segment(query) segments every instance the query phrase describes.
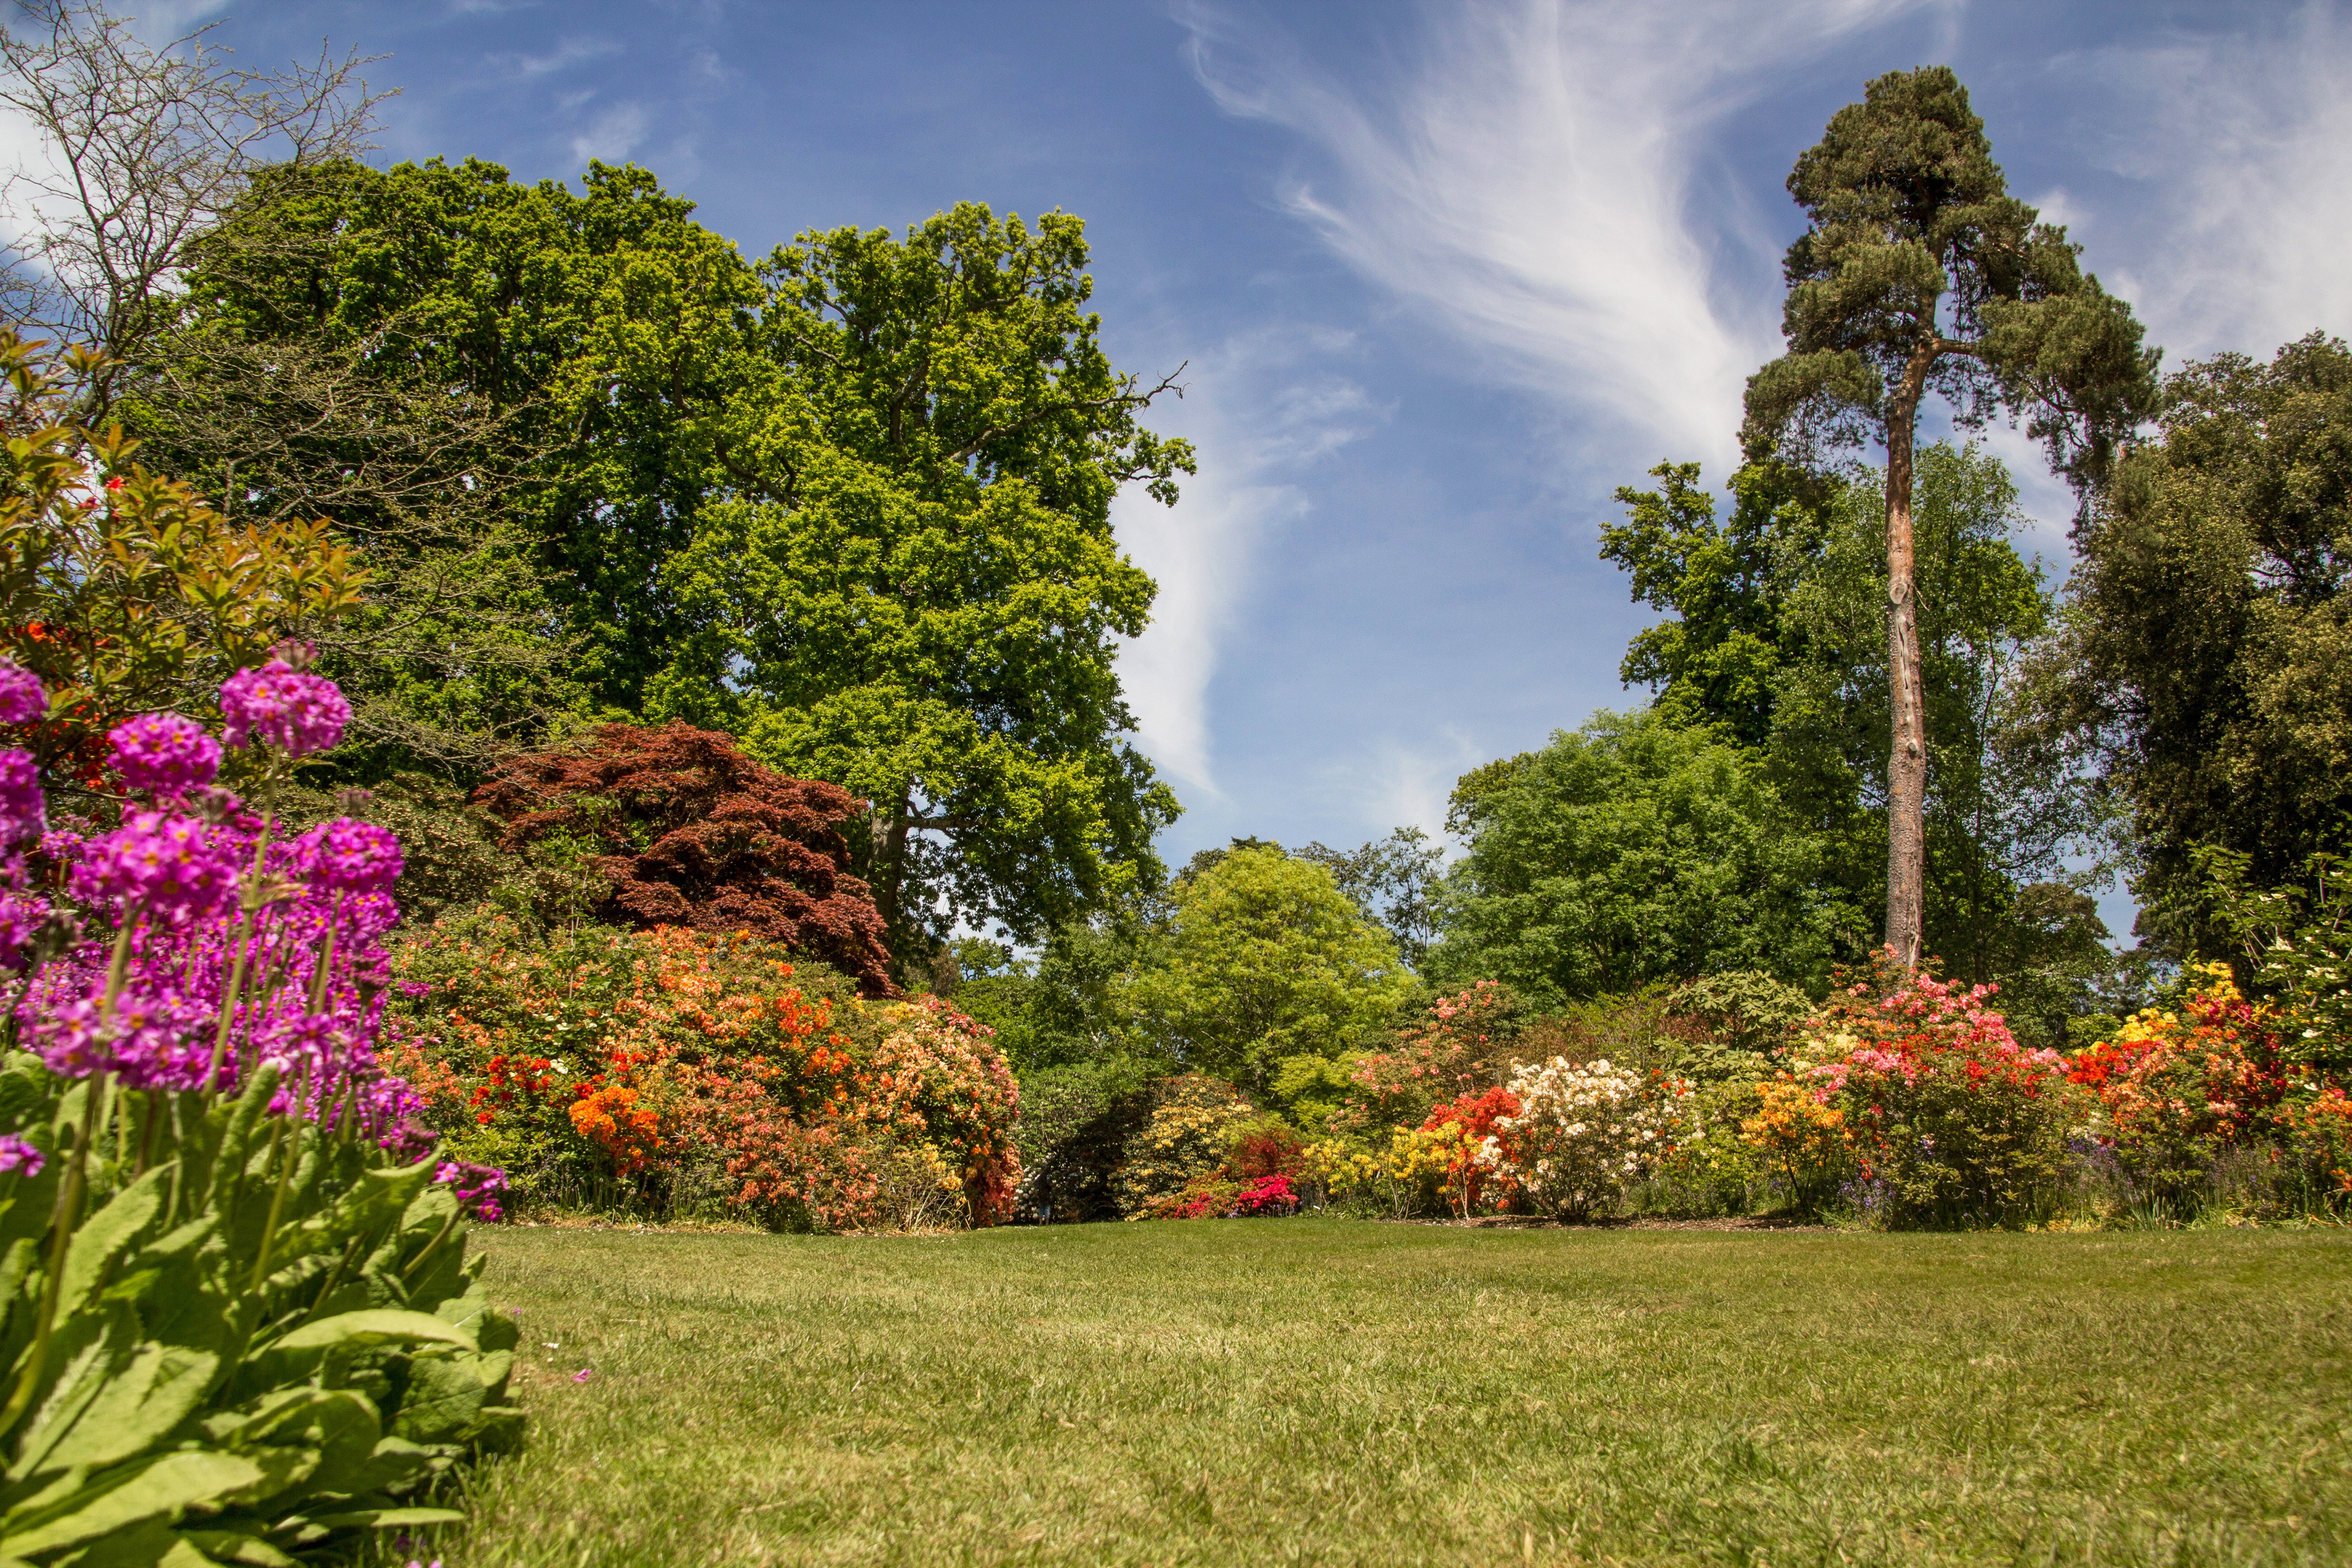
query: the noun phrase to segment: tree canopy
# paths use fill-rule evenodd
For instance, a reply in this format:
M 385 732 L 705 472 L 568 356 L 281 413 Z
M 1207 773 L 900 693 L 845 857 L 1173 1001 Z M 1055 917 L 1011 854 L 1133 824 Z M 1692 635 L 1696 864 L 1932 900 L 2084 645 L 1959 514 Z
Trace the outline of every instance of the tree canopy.
M 1137 416 L 1158 392 L 1114 371 L 1099 346 L 1079 220 L 1050 213 L 1034 227 L 967 204 L 907 232 L 831 230 L 779 251 L 762 266 L 767 293 L 753 364 L 710 415 L 710 439 L 730 483 L 661 574 L 686 631 L 648 694 L 648 710 L 735 730 L 754 753 L 789 771 L 841 782 L 874 804 L 867 875 L 903 948 L 912 929 L 990 920 L 1029 938 L 1110 893 L 1158 876 L 1151 836 L 1177 814 L 1174 797 L 1125 737 L 1134 728 L 1114 666 L 1118 640 L 1143 629 L 1154 584 L 1118 551 L 1108 520 L 1112 498 L 1131 480 L 1168 501 L 1191 450 L 1143 429 Z
M 2195 846 L 2208 845 L 2243 856 L 2258 886 L 2291 880 L 2314 851 L 2346 849 L 2352 803 L 2352 599 L 2344 592 L 2352 539 L 2352 348 L 2317 333 L 2284 347 L 2268 364 L 2234 353 L 2191 364 L 2168 380 L 2159 438 L 2126 458 L 2077 536 L 2079 557 L 2066 650 L 2069 710 L 2100 742 L 2107 775 L 2131 806 L 2143 868 L 2137 884 L 2147 934 L 2176 954 L 2220 948 L 2200 913 Z
M 1319 1088 L 1348 1054 L 1367 1045 L 1419 992 L 1387 934 L 1342 893 L 1326 868 L 1268 847 L 1234 849 L 1205 869 L 1178 880 L 1165 923 L 1118 986 L 1116 1003 L 1131 1035 L 1181 1061 L 1188 1070 L 1219 1076 L 1262 1095 L 1305 1083 Z
M 1470 841 L 1434 893 L 1444 934 L 1430 952 L 1429 975 L 1443 987 L 1496 978 L 1542 1005 L 1720 969 L 1761 968 L 1799 982 L 1825 975 L 1838 932 L 1855 914 L 1822 887 L 1822 844 L 1783 807 L 1759 759 L 1703 726 L 1681 726 L 1656 713 L 1599 714 L 1579 731 L 1556 734 L 1549 746 L 1475 775 L 1473 795 L 1457 798 L 1455 826 Z

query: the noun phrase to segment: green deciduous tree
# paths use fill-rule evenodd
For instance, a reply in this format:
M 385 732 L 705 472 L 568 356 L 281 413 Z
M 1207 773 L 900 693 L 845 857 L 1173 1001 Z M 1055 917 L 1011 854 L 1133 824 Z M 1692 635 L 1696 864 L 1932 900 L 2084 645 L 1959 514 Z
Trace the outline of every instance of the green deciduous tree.
M 763 265 L 768 292 L 750 367 L 710 417 L 708 439 L 734 489 L 696 517 L 693 538 L 661 578 L 688 631 L 648 695 L 651 710 L 736 730 L 755 754 L 789 772 L 840 782 L 874 803 L 866 872 L 903 955 L 962 916 L 1031 939 L 1096 901 L 1157 878 L 1150 837 L 1176 815 L 1175 798 L 1125 738 L 1134 726 L 1113 664 L 1118 642 L 1144 626 L 1155 585 L 1118 551 L 1108 519 L 1112 498 L 1131 480 L 1168 501 L 1191 452 L 1142 428 L 1137 416 L 1160 391 L 1114 371 L 1099 345 L 1079 220 L 1052 213 L 1034 226 L 965 205 L 907 232 L 831 230 L 779 251 Z
M 1299 858 L 1323 865 L 1361 912 L 1388 930 L 1406 964 L 1419 970 L 1435 933 L 1428 894 L 1444 866 L 1444 852 L 1418 827 L 1398 827 L 1385 838 L 1370 841 L 1351 851 L 1336 850 L 1314 841 L 1297 852 Z
M 1728 968 L 1759 968 L 1801 983 L 1825 974 L 1839 930 L 1856 917 L 1820 886 L 1824 847 L 1783 805 L 1757 757 L 1704 726 L 1678 726 L 1659 714 L 1599 714 L 1579 732 L 1557 734 L 1548 747 L 1473 774 L 1474 795 L 1456 798 L 1453 828 L 1469 842 L 1435 892 L 1443 939 L 1430 951 L 1430 978 L 1444 987 L 1497 978 L 1540 1005 Z
M 2203 915 L 2194 849 L 2201 843 L 2244 857 L 2245 876 L 2258 888 L 2290 881 L 2315 852 L 2344 853 L 2352 833 L 2352 598 L 2344 589 L 2352 563 L 2352 348 L 2317 333 L 2284 347 L 2268 365 L 2234 353 L 2189 366 L 2169 380 L 2160 439 L 2127 458 L 2077 534 L 2079 558 L 2067 643 L 2067 713 L 2102 743 L 2107 775 L 2130 805 L 2143 864 L 2137 882 L 2146 933 L 2174 954 L 2223 950 L 2223 934 Z
M 1172 1056 L 1191 1071 L 1213 1074 L 1265 1095 L 1287 1083 L 1321 1086 L 1324 1075 L 1395 1020 L 1419 993 L 1386 933 L 1341 892 L 1327 868 L 1269 847 L 1232 850 L 1206 870 L 1178 880 L 1165 921 L 1133 969 L 1120 979 L 1113 997 L 1129 1033 L 1140 1042 Z
M 2011 195 L 1964 88 L 1947 67 L 1882 75 L 1832 118 L 1822 142 L 1801 156 L 1787 184 L 1811 224 L 1787 254 L 1786 353 L 1749 380 L 1744 437 L 1753 456 L 1773 449 L 1803 462 L 1823 450 L 1874 440 L 1885 446 L 1891 733 L 1886 939 L 1905 964 L 1916 963 L 1923 932 L 1927 740 L 1920 668 L 1911 501 L 1916 421 L 1927 393 L 1942 394 L 1963 424 L 2005 410 L 2048 445 L 2053 463 L 2081 484 L 2105 473 L 2119 438 L 2154 408 L 2155 361 L 2128 310 L 2078 268 L 2078 247 Z
M 1622 486 L 1614 494 L 1629 513 L 1623 522 L 1603 524 L 1601 555 L 1629 573 L 1633 597 L 1673 617 L 1636 634 L 1620 668 L 1625 685 L 1649 685 L 1657 712 L 1676 724 L 1716 722 L 1744 745 L 1762 746 L 1769 736 L 1792 627 L 1785 616 L 1789 594 L 1820 548 L 1839 482 L 1769 460 L 1744 465 L 1731 479 L 1733 510 L 1728 522 L 1717 522 L 1715 500 L 1702 486 L 1698 463 L 1662 463 L 1650 471 L 1661 487 L 1653 492 Z

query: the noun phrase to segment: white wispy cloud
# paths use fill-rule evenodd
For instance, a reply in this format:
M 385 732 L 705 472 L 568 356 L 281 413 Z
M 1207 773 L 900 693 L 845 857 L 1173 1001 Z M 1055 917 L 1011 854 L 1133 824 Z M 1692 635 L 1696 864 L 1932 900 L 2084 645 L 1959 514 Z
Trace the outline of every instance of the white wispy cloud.
M 1186 370 L 1184 399 L 1154 405 L 1151 427 L 1194 443 L 1201 474 L 1183 484 L 1178 506 L 1169 509 L 1131 489 L 1115 503 L 1113 520 L 1122 548 L 1160 584 L 1150 626 L 1120 655 L 1120 677 L 1138 718 L 1142 746 L 1161 770 L 1195 790 L 1216 796 L 1210 704 L 1221 642 L 1249 590 L 1255 555 L 1276 531 L 1308 515 L 1308 479 L 1315 467 L 1370 429 L 1383 416 L 1360 385 L 1337 367 L 1354 344 L 1345 332 L 1279 327 L 1236 337 Z
M 1319 153 L 1329 177 L 1293 182 L 1278 196 L 1359 272 L 1422 308 L 1483 351 L 1502 372 L 1559 399 L 1596 438 L 1638 430 L 1668 449 L 1727 457 L 1745 375 L 1778 351 L 1777 310 L 1753 279 L 1772 271 L 1724 214 L 1695 212 L 1695 183 L 1721 120 L 1785 78 L 1787 68 L 1886 18 L 1924 10 L 1936 0 L 1822 0 L 1768 7 L 1732 0 L 1668 5 L 1541 0 L 1433 12 L 1405 71 L 1384 81 L 1339 82 L 1254 18 L 1196 0 L 1181 7 L 1197 77 L 1226 111 L 1289 127 Z
M 2093 160 L 2132 183 L 2140 200 L 2077 211 L 2071 193 L 2055 193 L 2104 280 L 2128 298 L 2173 360 L 2234 349 L 2264 357 L 2279 344 L 2316 329 L 2352 335 L 2352 20 L 2340 6 L 2311 4 L 2279 13 L 2250 8 L 2231 34 L 2188 37 L 2169 32 L 2050 62 L 2053 76 L 2094 89 L 2103 127 L 2089 147 Z M 2105 256 L 2121 256 L 2123 264 L 2099 267 Z
M 621 163 L 646 138 L 650 120 L 644 105 L 632 100 L 610 105 L 596 115 L 586 127 L 571 138 L 570 146 L 574 160 L 583 164 L 592 159 L 610 163 Z

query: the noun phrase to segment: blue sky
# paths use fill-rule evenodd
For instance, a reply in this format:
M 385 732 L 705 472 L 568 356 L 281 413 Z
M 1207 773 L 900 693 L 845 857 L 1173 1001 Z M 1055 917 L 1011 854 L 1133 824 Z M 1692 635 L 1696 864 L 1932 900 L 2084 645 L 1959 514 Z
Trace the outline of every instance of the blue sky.
M 1087 220 L 1105 335 L 1116 363 L 1152 379 L 1184 363 L 1186 395 L 1155 420 L 1199 446 L 1202 472 L 1172 511 L 1134 495 L 1117 513 L 1123 542 L 1162 584 L 1155 625 L 1123 660 L 1143 743 L 1188 806 L 1163 846 L 1173 859 L 1236 833 L 1349 845 L 1408 822 L 1436 830 L 1454 775 L 1632 699 L 1615 676 L 1626 637 L 1645 619 L 1594 551 L 1612 491 L 1664 458 L 1705 459 L 1714 479 L 1732 454 L 1741 380 L 1778 349 L 1779 254 L 1801 226 L 1781 184 L 1793 159 L 1874 73 L 1948 62 L 1969 86 L 2015 191 L 2071 226 L 2091 268 L 2133 302 L 2171 363 L 2231 349 L 2263 354 L 2314 328 L 2352 335 L 2352 16 L 2343 5 L 1999 3 L 1916 0 L 1239 4 L 1169 0 L 594 3 L 591 0 L 275 0 L 159 12 L 142 30 L 205 16 L 255 66 L 331 41 L 380 56 L 384 159 L 481 155 L 528 177 L 575 178 L 590 157 L 642 163 L 752 255 L 812 226 L 905 225 L 961 199 L 1027 215 L 1059 206 Z M 2063 572 L 2067 500 L 2021 437 L 1994 437 L 2026 482 L 2037 547 Z

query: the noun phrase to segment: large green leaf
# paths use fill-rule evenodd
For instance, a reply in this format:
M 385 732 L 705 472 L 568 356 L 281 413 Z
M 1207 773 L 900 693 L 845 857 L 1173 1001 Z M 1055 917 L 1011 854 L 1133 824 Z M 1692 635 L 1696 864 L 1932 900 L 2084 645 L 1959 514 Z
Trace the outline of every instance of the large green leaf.
M 44 1472 L 80 1466 L 96 1468 L 131 1458 L 151 1447 L 161 1446 L 198 1407 L 208 1391 L 219 1358 L 201 1351 L 149 1342 L 140 1345 L 128 1359 L 112 1364 L 95 1398 L 80 1408 L 65 1429 L 54 1435 L 37 1430 L 27 1436 L 26 1452 L 47 1447 L 38 1468 Z
M 94 1479 L 75 1497 L 47 1510 L 51 1517 L 26 1527 L 13 1527 L 0 1540 L 0 1553 L 29 1557 L 131 1530 L 146 1521 L 174 1522 L 191 1507 L 217 1505 L 259 1479 L 258 1467 L 240 1456 L 191 1451 L 157 1455 Z
M 215 1563 L 236 1564 L 247 1568 L 300 1568 L 299 1560 L 289 1556 L 256 1534 L 226 1530 L 185 1530 L 179 1533 Z
M 487 1405 L 488 1392 L 471 1356 L 420 1356 L 412 1363 L 407 1393 L 392 1426 L 394 1435 L 422 1443 L 453 1443 L 464 1440 L 480 1410 Z
M 323 1319 L 295 1329 L 268 1346 L 251 1354 L 234 1383 L 231 1394 L 247 1396 L 260 1390 L 304 1381 L 319 1369 L 331 1351 L 423 1343 L 467 1346 L 467 1338 L 442 1320 L 425 1313 L 394 1309 L 372 1308 Z
M 117 1194 L 77 1227 L 68 1252 L 58 1308 L 60 1316 L 76 1310 L 98 1285 L 103 1274 L 142 1234 L 160 1211 L 169 1168 L 156 1167 Z
M 396 1507 L 311 1517 L 312 1522 L 330 1529 L 349 1527 L 380 1529 L 462 1523 L 466 1516 L 458 1510 L 426 1507 Z
M 226 1447 L 267 1465 L 270 1449 L 291 1448 L 314 1457 L 315 1462 L 299 1477 L 304 1495 L 318 1491 L 347 1492 L 368 1464 L 382 1433 L 374 1405 L 350 1390 L 303 1389 L 288 1390 L 268 1397 L 267 1407 L 228 1438 Z M 255 1492 L 237 1500 L 256 1506 L 269 1500 L 272 1510 L 283 1511 L 297 1500 L 287 1494 L 289 1482 L 274 1492 Z

